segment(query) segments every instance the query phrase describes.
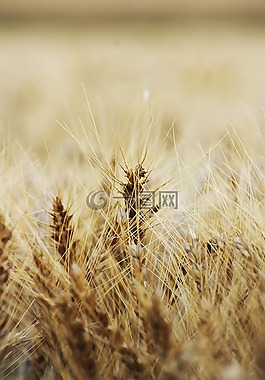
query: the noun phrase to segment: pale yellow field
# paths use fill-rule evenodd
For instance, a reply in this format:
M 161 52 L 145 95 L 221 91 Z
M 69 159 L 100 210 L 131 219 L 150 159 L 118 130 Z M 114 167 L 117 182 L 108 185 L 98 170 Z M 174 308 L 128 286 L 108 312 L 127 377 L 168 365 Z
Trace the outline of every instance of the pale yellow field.
M 262 25 L 233 23 L 178 21 L 172 22 L 151 23 L 151 21 L 139 22 L 80 25 L 74 23 L 69 27 L 54 23 L 46 25 L 2 25 L 0 39 L 0 60 L 1 102 L 0 115 L 1 131 L 11 128 L 17 138 L 23 137 L 27 144 L 34 143 L 36 153 L 43 144 L 39 134 L 43 134 L 50 144 L 55 140 L 54 134 L 63 135 L 55 120 L 64 121 L 70 125 L 78 124 L 79 116 L 86 124 L 89 118 L 82 85 L 84 83 L 94 113 L 100 124 L 107 130 L 111 124 L 115 129 L 131 128 L 133 119 L 138 121 L 146 112 L 150 117 L 138 127 L 146 130 L 153 115 L 156 124 L 163 124 L 166 130 L 175 119 L 176 124 L 184 135 L 192 131 L 194 142 L 215 139 L 214 133 L 219 136 L 224 130 L 224 126 L 230 123 L 236 128 L 250 129 L 252 125 L 258 123 L 262 129 L 264 125 L 265 78 L 263 74 L 265 59 L 264 49 L 265 31 Z M 148 101 L 143 103 L 143 94 L 147 89 L 150 94 Z

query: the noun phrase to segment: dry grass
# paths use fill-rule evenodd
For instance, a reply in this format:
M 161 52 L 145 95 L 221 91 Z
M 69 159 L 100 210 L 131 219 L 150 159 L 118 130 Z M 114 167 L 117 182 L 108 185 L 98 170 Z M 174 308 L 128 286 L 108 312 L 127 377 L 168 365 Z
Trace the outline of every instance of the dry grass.
M 121 170 L 105 167 L 90 153 L 90 162 L 96 163 L 105 177 L 105 183 L 112 184 L 112 190 L 108 189 L 108 205 L 100 210 L 87 209 L 74 218 L 59 195 L 52 199 L 45 224 L 37 219 L 26 215 L 19 234 L 15 233 L 11 247 L 4 247 L 12 235 L 2 222 L 1 290 L 6 282 L 7 290 L 1 291 L 2 309 L 6 316 L 2 324 L 1 342 L 2 378 L 19 366 L 20 379 L 158 379 L 262 379 L 264 375 L 264 267 L 264 175 L 261 162 L 252 159 L 236 137 L 227 136 L 236 149 L 232 155 L 230 144 L 220 143 L 217 148 L 227 160 L 219 166 L 207 159 L 208 172 L 196 192 L 197 204 L 186 213 L 182 224 L 172 220 L 172 211 L 157 207 L 146 211 L 141 203 L 141 195 L 153 173 L 145 170 L 144 161 L 131 170 L 125 161 L 125 179 L 119 177 Z M 111 195 L 117 185 L 122 195 L 118 205 Z M 241 163 L 239 172 L 235 168 L 238 154 Z M 200 204 L 204 204 L 203 211 L 196 211 Z M 66 202 L 72 202 L 74 193 Z M 23 342 L 17 344 L 18 335 Z M 233 165 L 227 159 L 230 154 Z M 177 216 L 181 212 L 173 210 Z
M 31 152 L 27 145 L 28 136 L 14 138 L 1 129 L 3 139 L 0 170 L 1 186 L 0 255 L 0 378 L 62 380 L 105 379 L 222 380 L 265 379 L 265 320 L 264 199 L 265 189 L 264 154 L 264 132 L 252 117 L 244 121 L 241 114 L 238 124 L 204 131 L 195 129 L 190 119 L 186 124 L 168 122 L 157 114 L 153 121 L 149 105 L 139 99 L 133 104 L 128 103 L 123 112 L 133 113 L 129 118 L 122 117 L 113 127 L 95 106 L 90 104 L 85 91 L 87 117 L 79 123 L 60 122 L 60 132 L 53 133 L 41 128 L 37 131 L 38 143 Z M 159 190 L 179 190 L 179 209 L 163 208 L 159 198 Z M 105 207 L 88 207 L 87 195 L 97 191 L 105 191 L 98 204 L 105 203 Z M 149 209 L 145 209 L 144 191 L 155 191 L 155 202 Z M 198 71 L 191 71 L 192 79 L 204 82 Z M 124 106 L 123 92 L 120 87 L 115 94 Z M 207 82 L 214 93 L 221 83 Z M 182 112 L 183 122 L 190 111 L 190 103 Z M 233 94 L 220 90 L 217 100 Z M 110 108 L 119 106 L 109 97 L 106 103 Z M 163 105 L 162 95 L 153 103 Z M 15 126 L 20 114 L 16 114 L 12 120 Z M 22 115 L 26 121 L 27 108 L 23 109 Z M 173 108 L 169 100 L 169 120 Z M 206 121 L 210 126 L 214 111 Z M 239 90 L 247 88 L 247 79 Z M 167 100 L 175 87 L 173 82 Z M 189 98 L 187 92 L 181 105 Z M 159 88 L 159 80 L 152 85 Z

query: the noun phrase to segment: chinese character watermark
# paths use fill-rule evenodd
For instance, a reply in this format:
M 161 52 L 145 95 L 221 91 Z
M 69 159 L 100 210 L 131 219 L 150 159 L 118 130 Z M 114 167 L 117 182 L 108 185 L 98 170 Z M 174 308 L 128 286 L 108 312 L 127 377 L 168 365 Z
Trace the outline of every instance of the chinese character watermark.
M 135 209 L 147 210 L 151 210 L 157 207 L 160 209 L 165 208 L 169 208 L 178 209 L 178 191 L 174 191 L 162 190 L 156 192 L 154 191 L 145 190 L 138 194 L 137 198 L 132 200 L 127 197 L 126 200 L 128 199 Z M 109 203 L 110 199 L 116 199 L 115 208 L 119 205 L 118 199 L 125 199 L 124 195 L 108 196 L 104 191 L 98 190 L 100 191 L 94 191 L 88 194 L 86 201 L 88 207 L 93 210 L 101 210 L 107 207 Z M 156 202 L 157 196 L 158 198 L 158 202 Z
M 178 191 L 159 191 L 159 204 L 160 208 L 172 208 L 177 209 L 178 207 Z

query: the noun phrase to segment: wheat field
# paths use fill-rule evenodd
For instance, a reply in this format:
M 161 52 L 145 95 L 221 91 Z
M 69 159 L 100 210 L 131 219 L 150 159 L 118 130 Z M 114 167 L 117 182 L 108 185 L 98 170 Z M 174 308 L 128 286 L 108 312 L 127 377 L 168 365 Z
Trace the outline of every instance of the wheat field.
M 264 110 L 265 98 L 264 53 L 265 31 L 262 23 L 215 20 L 149 21 L 70 23 L 5 22 L 0 25 L 0 95 L 1 177 L 0 196 L 0 379 L 35 380 L 134 379 L 193 380 L 263 380 L 265 376 L 265 244 L 264 203 L 265 181 L 264 163 L 265 131 Z M 178 205 L 169 202 L 169 194 L 178 194 Z

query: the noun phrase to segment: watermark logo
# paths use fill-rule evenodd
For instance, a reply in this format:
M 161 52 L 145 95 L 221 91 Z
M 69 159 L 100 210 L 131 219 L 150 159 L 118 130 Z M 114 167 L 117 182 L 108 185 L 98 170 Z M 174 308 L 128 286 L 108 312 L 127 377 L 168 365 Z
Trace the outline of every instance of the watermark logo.
M 169 208 L 178 209 L 178 191 L 168 191 L 162 190 L 157 192 L 153 191 L 143 191 L 139 193 L 137 199 L 125 198 L 123 195 L 109 196 L 102 190 L 92 191 L 92 192 L 88 194 L 86 201 L 88 207 L 93 210 L 101 210 L 107 207 L 110 200 L 111 199 L 117 200 L 114 206 L 116 208 L 119 204 L 119 199 L 127 201 L 134 204 L 130 206 L 132 206 L 136 209 L 147 210 L 151 210 L 158 206 L 159 209 L 165 208 Z
M 99 210 L 103 209 L 107 206 L 108 202 L 108 198 L 106 193 L 104 191 L 100 190 L 98 191 L 93 191 L 89 193 L 86 199 L 86 203 L 88 207 L 89 208 L 93 210 Z
M 155 206 L 155 192 L 153 191 L 144 191 L 140 194 L 139 195 L 139 205 L 141 209 L 153 209 Z
M 178 207 L 178 191 L 159 191 L 159 204 L 160 208 L 172 208 L 177 209 Z

